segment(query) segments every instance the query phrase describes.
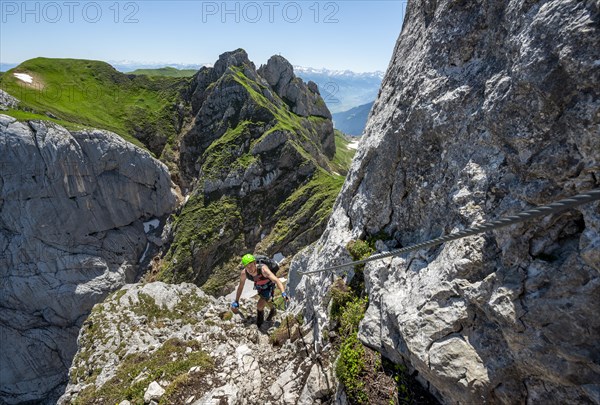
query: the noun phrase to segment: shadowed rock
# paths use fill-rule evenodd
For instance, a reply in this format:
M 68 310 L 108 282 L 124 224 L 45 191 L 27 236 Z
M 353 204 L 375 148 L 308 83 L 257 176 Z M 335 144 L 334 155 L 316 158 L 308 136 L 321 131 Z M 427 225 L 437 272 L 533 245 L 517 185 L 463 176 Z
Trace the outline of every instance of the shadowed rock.
M 41 121 L 20 122 L 0 114 L 0 276 L 2 280 L 0 299 L 0 365 L 1 399 L 9 404 L 30 401 L 56 400 L 55 395 L 66 382 L 68 368 L 77 348 L 76 341 L 80 326 L 94 304 L 100 301 L 110 292 L 135 279 L 138 261 L 148 243 L 142 220 L 166 215 L 174 208 L 176 201 L 166 167 L 147 153 L 109 132 L 97 130 L 71 132 L 57 125 Z
M 355 160 L 324 236 L 291 267 L 313 270 L 350 259 L 345 247 L 349 241 L 385 232 L 389 240 L 377 247 L 406 246 L 575 194 L 600 186 L 599 87 L 600 77 L 599 12 L 597 3 L 564 0 L 456 2 L 443 0 L 435 2 L 417 1 L 409 3 L 406 19 Z M 367 265 L 364 273 L 370 304 L 360 330 L 360 339 L 396 362 L 407 362 L 423 383 L 445 403 L 598 403 L 600 388 L 600 320 L 596 314 L 600 297 L 600 217 L 597 202 L 556 215 Z M 298 297 L 309 302 L 306 316 L 326 324 L 325 308 L 320 305 L 330 283 L 329 274 L 318 274 L 299 281 Z

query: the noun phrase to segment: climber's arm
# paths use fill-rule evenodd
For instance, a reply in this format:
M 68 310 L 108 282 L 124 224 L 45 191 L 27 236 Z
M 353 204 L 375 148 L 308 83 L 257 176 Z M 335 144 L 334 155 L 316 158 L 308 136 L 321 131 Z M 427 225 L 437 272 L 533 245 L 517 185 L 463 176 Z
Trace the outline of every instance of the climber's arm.
M 285 288 L 283 284 L 279 278 L 275 276 L 267 266 L 263 264 L 262 271 L 263 276 L 266 277 L 275 283 L 278 289 L 284 294 Z
M 246 274 L 245 269 L 243 269 L 240 274 L 240 281 L 239 285 L 237 289 L 235 302 L 239 302 L 245 283 L 246 279 Z

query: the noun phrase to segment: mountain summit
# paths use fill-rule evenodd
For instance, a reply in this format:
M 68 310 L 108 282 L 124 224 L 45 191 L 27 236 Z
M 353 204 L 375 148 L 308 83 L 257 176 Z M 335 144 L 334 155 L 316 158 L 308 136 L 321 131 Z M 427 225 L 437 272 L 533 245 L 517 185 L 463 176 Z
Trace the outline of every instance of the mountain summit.
M 180 185 L 189 191 L 189 197 L 173 225 L 173 239 L 157 278 L 164 281 L 193 282 L 214 294 L 228 292 L 239 274 L 234 271 L 243 252 L 259 250 L 267 254 L 281 252 L 285 255 L 293 254 L 316 239 L 324 227 L 331 207 L 344 179 L 337 171 L 333 160 L 336 150 L 333 127 L 330 114 L 314 83 L 305 83 L 294 75 L 292 65 L 281 56 L 274 56 L 264 65 L 257 69 L 244 50 L 238 49 L 221 55 L 212 68 L 203 66 L 193 78 L 184 97 L 189 114 L 180 138 L 179 151 Z

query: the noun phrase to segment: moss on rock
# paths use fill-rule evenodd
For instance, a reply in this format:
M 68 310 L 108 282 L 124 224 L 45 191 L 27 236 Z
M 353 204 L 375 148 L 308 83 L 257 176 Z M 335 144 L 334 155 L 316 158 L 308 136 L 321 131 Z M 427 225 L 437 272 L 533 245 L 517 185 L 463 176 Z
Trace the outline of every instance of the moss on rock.
M 170 387 L 174 384 L 178 385 L 182 383 L 182 378 L 186 376 L 191 367 L 198 367 L 206 373 L 211 371 L 213 367 L 213 362 L 209 355 L 201 350 L 200 344 L 194 341 L 186 342 L 176 339 L 169 339 L 159 349 L 152 353 L 131 354 L 124 359 L 117 371 L 116 375 L 98 389 L 93 385 L 88 386 L 74 399 L 74 404 L 86 405 L 91 404 L 114 404 L 119 403 L 123 400 L 128 400 L 134 405 L 144 405 L 144 393 L 151 381 L 158 380 L 170 382 L 167 386 L 168 393 L 175 391 L 177 387 Z M 167 403 L 168 395 L 158 403 Z

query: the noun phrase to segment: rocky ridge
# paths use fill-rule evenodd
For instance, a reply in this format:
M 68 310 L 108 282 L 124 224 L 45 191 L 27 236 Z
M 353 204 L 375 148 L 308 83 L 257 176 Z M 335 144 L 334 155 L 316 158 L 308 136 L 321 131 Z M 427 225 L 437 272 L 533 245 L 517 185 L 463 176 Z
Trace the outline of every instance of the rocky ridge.
M 199 179 L 201 185 L 207 174 L 206 160 L 210 157 L 205 152 L 217 152 L 209 146 L 216 140 L 231 134 L 230 130 L 241 129 L 250 132 L 228 147 L 237 147 L 228 163 L 234 163 L 249 151 L 250 142 L 254 145 L 253 156 L 269 151 L 279 153 L 275 149 L 282 146 L 288 138 L 296 141 L 326 168 L 326 157 L 333 157 L 335 149 L 331 116 L 314 83 L 306 84 L 294 75 L 292 65 L 281 56 L 272 56 L 267 64 L 257 69 L 242 48 L 221 55 L 213 68 L 203 67 L 193 78 L 186 98 L 191 105 L 192 123 L 182 136 L 180 165 L 185 183 L 190 183 Z M 233 180 L 232 175 L 240 176 L 246 172 L 218 165 L 210 170 L 214 177 L 221 180 L 220 187 L 211 186 L 209 192 L 227 187 L 240 187 L 243 177 L 228 186 L 226 179 Z M 247 187 L 241 187 L 241 193 L 247 192 Z M 285 150 L 285 156 L 295 152 Z M 222 171 L 215 174 L 214 169 Z M 290 155 L 286 160 L 294 159 Z
M 191 118 L 181 136 L 179 162 L 183 187 L 188 189 L 189 197 L 172 227 L 173 242 L 163 259 L 162 268 L 156 279 L 169 282 L 193 282 L 212 294 L 225 294 L 237 281 L 240 255 L 247 251 L 257 251 L 270 255 L 280 252 L 287 257 L 317 239 L 325 225 L 332 205 L 344 178 L 331 170 L 335 147 L 332 118 L 314 83 L 306 84 L 295 76 L 291 64 L 280 56 L 271 57 L 267 64 L 257 69 L 243 49 L 221 54 L 213 68 L 204 67 L 193 77 L 187 96 Z
M 176 199 L 166 167 L 144 151 L 126 142 L 115 134 L 98 130 L 69 131 L 62 127 L 45 121 L 20 122 L 0 114 L 0 274 L 2 281 L 0 300 L 0 335 L 3 349 L 0 354 L 1 400 L 8 404 L 30 401 L 52 403 L 52 396 L 63 389 L 69 364 L 77 349 L 76 341 L 80 326 L 94 305 L 120 286 L 135 280 L 138 270 L 137 264 L 151 244 L 149 233 L 153 223 L 158 227 L 161 219 L 175 207 Z
M 290 333 L 286 333 L 283 312 L 260 330 L 255 326 L 255 300 L 243 301 L 240 309 L 243 315 L 232 315 L 224 298 L 211 297 L 192 284 L 171 285 L 157 282 L 146 284 L 127 285 L 96 306 L 82 329 L 79 339 L 79 350 L 70 370 L 70 383 L 59 404 L 76 403 L 174 403 L 199 405 L 216 403 L 239 404 L 277 404 L 281 403 L 308 404 L 328 403 L 336 388 L 326 350 L 316 357 L 312 347 L 312 341 L 305 327 L 297 324 L 291 314 Z M 153 359 L 168 359 L 169 368 L 162 368 Z M 299 332 L 307 336 L 300 340 Z
M 351 260 L 346 245 L 352 240 L 376 238 L 378 251 L 409 245 L 550 202 L 600 186 L 599 103 L 598 2 L 509 0 L 472 3 L 446 1 L 409 3 L 406 20 L 355 159 L 328 226 L 318 243 L 297 257 L 290 271 L 317 269 Z M 597 202 L 556 215 L 397 257 L 370 263 L 363 270 L 370 303 L 359 333 L 362 341 L 395 362 L 406 364 L 425 386 L 444 403 L 600 403 L 597 304 L 600 298 L 600 216 Z M 318 274 L 300 279 L 292 274 L 290 284 L 297 285 L 296 298 L 307 301 L 306 318 L 314 321 L 317 346 L 329 324 L 324 298 L 331 285 L 330 275 Z

